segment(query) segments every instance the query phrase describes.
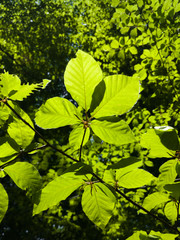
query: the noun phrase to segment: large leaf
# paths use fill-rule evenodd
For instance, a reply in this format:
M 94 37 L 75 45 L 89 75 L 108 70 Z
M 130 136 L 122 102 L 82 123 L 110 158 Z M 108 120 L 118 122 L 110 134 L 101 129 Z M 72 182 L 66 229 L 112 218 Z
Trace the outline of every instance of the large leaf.
M 4 217 L 5 214 L 8 208 L 8 204 L 9 202 L 7 193 L 4 188 L 2 184 L 0 184 L 0 194 L 1 192 L 0 197 L 0 223 Z
M 138 79 L 134 77 L 130 77 L 122 75 L 112 75 L 114 76 L 109 76 L 104 78 L 105 90 L 104 95 L 102 100 L 98 107 L 91 113 L 92 116 L 97 118 L 106 116 L 119 115 L 123 114 L 129 111 L 134 105 L 137 101 L 139 96 L 140 87 Z M 98 91 L 97 94 L 99 94 Z
M 147 210 L 149 211 L 156 207 L 157 206 L 163 203 L 170 201 L 169 195 L 167 194 L 165 194 L 161 192 L 157 192 L 153 193 L 147 196 L 144 201 L 143 203 L 143 207 Z M 141 211 L 144 213 L 146 212 Z
M 112 122 L 104 120 L 105 121 L 93 120 L 90 125 L 94 133 L 100 138 L 104 141 L 111 144 L 120 145 L 131 143 L 135 141 L 134 135 L 132 133 L 128 125 L 125 121 L 122 120 L 117 122 Z
M 83 147 L 86 144 L 89 139 L 90 135 L 90 129 L 89 127 L 85 129 L 83 124 L 82 124 L 78 126 L 73 129 L 70 134 L 69 139 L 69 144 L 75 149 L 79 149 L 81 145 L 83 139 Z M 84 135 L 84 140 L 83 138 Z
M 96 86 L 102 79 L 102 73 L 101 69 L 99 65 L 93 58 L 93 57 L 86 53 L 80 50 L 76 53 L 77 57 L 78 58 L 72 59 L 71 59 L 66 68 L 64 76 L 66 89 L 71 95 L 75 101 L 87 111 L 90 107 L 90 106 L 92 99 L 92 95 Z
M 76 124 L 82 122 L 76 117 L 78 114 L 77 109 L 71 102 L 66 99 L 64 99 L 59 97 L 55 97 L 47 100 L 45 104 L 42 105 L 36 115 L 35 121 L 38 126 L 45 129 L 49 129 L 61 127 L 63 126 Z
M 84 179 L 86 179 L 85 175 L 92 170 L 86 165 L 81 163 L 77 163 L 77 164 L 72 165 L 66 172 L 49 183 L 42 191 L 39 203 L 35 204 L 34 206 L 33 215 L 37 214 L 53 206 L 58 204 L 60 201 L 65 200 L 68 196 L 82 185 L 84 184 Z
M 5 166 L 4 170 L 11 178 L 15 183 L 17 186 L 23 190 L 26 190 L 31 194 L 35 193 L 41 188 L 42 184 L 42 180 L 37 169 L 31 164 L 26 162 L 18 162 L 6 167 Z
M 16 143 L 24 149 L 31 143 L 34 137 L 35 133 L 31 128 L 20 119 L 13 113 L 12 114 L 13 118 L 13 122 L 10 123 L 7 130 L 10 137 L 16 141 Z M 14 108 L 17 113 L 30 125 L 33 127 L 34 127 L 33 123 L 28 115 L 20 108 L 16 105 L 14 105 Z
M 125 188 L 136 188 L 141 187 L 148 184 L 153 180 L 155 180 L 155 177 L 153 175 L 146 171 L 142 169 L 135 169 L 133 170 L 125 173 L 125 175 L 123 171 L 122 175 L 118 174 L 118 178 L 117 178 L 119 185 Z
M 159 158 L 163 157 L 166 158 L 170 158 L 170 154 L 172 154 L 170 150 L 174 150 L 174 146 L 173 148 L 171 147 L 170 149 L 165 146 L 162 142 L 160 136 L 159 137 L 154 129 L 150 129 L 146 132 L 148 133 L 143 134 L 141 140 L 141 146 L 145 148 L 149 149 L 149 155 L 147 155 L 151 158 L 155 158 L 159 157 Z M 166 139 L 166 135 L 164 135 L 165 137 Z M 170 144 L 169 147 L 171 146 Z
M 83 210 L 90 220 L 98 226 L 98 227 L 103 228 L 106 226 L 112 215 L 112 212 L 114 208 L 115 204 L 115 198 L 112 193 L 110 189 L 103 184 L 101 183 L 95 183 L 97 184 L 88 185 L 85 187 L 84 192 L 82 196 L 82 206 Z

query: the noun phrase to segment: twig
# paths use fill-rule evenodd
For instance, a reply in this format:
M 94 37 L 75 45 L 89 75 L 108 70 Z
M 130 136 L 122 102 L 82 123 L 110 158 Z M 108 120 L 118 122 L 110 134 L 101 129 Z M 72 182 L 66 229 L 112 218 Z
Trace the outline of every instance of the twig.
M 174 227 L 164 220 L 155 215 L 140 205 L 127 196 L 126 195 L 126 194 L 119 190 L 120 189 L 114 188 L 116 192 L 120 194 L 123 197 L 129 202 L 131 203 L 139 209 L 143 210 L 145 212 L 154 218 L 158 220 L 169 228 L 174 230 L 175 231 L 179 234 L 180 234 L 180 231 L 176 228 Z M 100 181 L 100 182 L 105 184 L 105 182 L 98 176 L 94 173 L 91 174 Z
M 79 161 L 81 161 L 81 156 L 83 144 L 86 132 L 86 128 L 87 129 L 85 126 L 83 136 L 81 143 L 79 157 Z
M 25 120 L 11 107 L 7 101 L 3 101 L 4 104 L 9 107 L 14 114 L 22 121 L 34 131 L 47 145 L 48 146 L 55 150 L 59 152 L 68 158 L 76 162 L 78 162 L 78 160 L 65 153 L 65 152 L 59 149 L 58 149 L 48 142 L 42 135 Z

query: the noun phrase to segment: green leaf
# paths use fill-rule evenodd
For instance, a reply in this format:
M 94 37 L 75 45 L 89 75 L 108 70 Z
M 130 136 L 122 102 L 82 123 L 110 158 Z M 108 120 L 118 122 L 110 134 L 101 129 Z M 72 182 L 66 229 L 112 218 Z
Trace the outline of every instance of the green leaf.
M 175 151 L 179 149 L 180 145 L 179 146 L 179 141 L 178 136 L 175 129 L 173 127 L 167 126 L 156 126 L 158 127 L 154 127 L 155 132 L 160 138 L 161 143 L 167 148 Z
M 162 158 L 162 157 L 166 158 L 170 158 L 171 150 L 170 152 L 171 147 L 170 149 L 165 146 L 162 142 L 160 136 L 157 135 L 155 130 L 153 129 L 149 129 L 146 133 L 142 135 L 141 141 L 140 143 L 142 147 L 149 149 L 149 155 L 147 155 L 151 158 L 158 158 L 156 157 Z M 174 148 L 173 146 L 173 148 L 172 151 Z
M 90 126 L 95 134 L 104 141 L 110 143 L 110 144 L 121 145 L 131 143 L 135 141 L 134 135 L 132 133 L 128 125 L 125 121 L 122 120 L 117 122 L 112 122 L 104 120 L 105 121 L 93 120 L 90 124 Z
M 18 91 L 20 87 L 21 81 L 16 75 L 12 75 L 7 72 L 6 72 L 0 75 L 0 81 L 1 91 L 0 95 L 4 97 L 9 97 Z
M 0 126 L 4 124 L 5 121 L 9 118 L 10 110 L 6 105 L 0 103 Z
M 47 129 L 58 128 L 63 126 L 77 124 L 81 122 L 76 116 L 78 115 L 77 109 L 71 102 L 66 99 L 64 99 L 59 97 L 55 97 L 47 100 L 46 103 L 41 106 L 39 110 L 36 114 L 35 121 L 38 126 L 42 128 Z
M 177 207 L 175 202 L 174 201 L 170 201 L 172 202 L 168 202 L 165 206 L 164 211 L 165 216 L 170 220 L 173 225 L 174 225 L 174 224 L 177 220 Z
M 8 127 L 7 131 L 11 138 L 15 140 L 17 144 L 23 148 L 24 149 L 31 143 L 34 137 L 35 133 L 31 128 L 27 125 L 13 113 L 12 114 L 13 118 L 13 122 L 10 123 Z M 16 105 L 14 105 L 14 108 L 17 113 L 28 123 L 34 128 L 34 127 L 33 123 L 28 115 L 20 108 Z
M 140 158 L 134 157 L 130 157 L 126 158 L 123 158 L 118 162 L 114 164 L 108 166 L 108 170 L 109 168 L 114 169 L 119 169 L 121 168 L 126 169 L 126 168 L 130 171 L 134 169 L 142 166 L 142 160 Z
M 154 232 L 156 231 L 151 230 L 149 235 L 157 236 L 161 237 L 162 240 L 175 240 L 177 236 L 178 238 L 179 235 L 178 234 L 174 234 L 166 233 L 165 234 L 158 232 Z
M 2 137 L 4 138 L 0 138 L 0 158 L 3 158 L 8 157 L 14 155 L 16 155 L 17 154 L 19 149 L 17 149 L 17 148 L 14 144 L 13 139 L 11 139 L 7 137 Z
M 118 49 L 119 47 L 119 42 L 117 40 L 113 40 L 110 45 L 112 47 L 110 48 Z
M 131 46 L 129 49 L 130 52 L 134 55 L 138 54 L 137 48 L 135 46 Z
M 175 183 L 171 184 L 168 184 L 164 186 L 164 189 L 168 191 L 169 193 L 170 191 L 170 195 L 178 201 L 180 201 L 180 190 L 179 192 L 180 187 L 180 183 Z
M 99 65 L 93 58 L 93 57 L 86 53 L 80 50 L 79 50 L 76 55 L 78 56 L 74 59 L 71 59 L 66 68 L 64 76 L 66 89 L 71 95 L 76 102 L 87 111 L 90 107 L 90 106 L 92 99 L 92 95 L 96 86 L 102 79 L 102 73 L 101 69 Z
M 69 144 L 75 149 L 79 149 L 81 145 L 84 134 L 85 131 L 85 138 L 84 136 L 83 146 L 88 142 L 90 135 L 90 127 L 86 128 L 86 133 L 85 130 L 84 125 L 82 124 L 78 126 L 73 129 L 70 134 L 69 139 Z
M 41 190 L 40 189 L 42 185 L 42 180 L 37 169 L 31 164 L 27 162 L 17 162 L 12 165 L 5 167 L 4 170 L 11 178 L 17 186 L 23 190 L 27 190 L 30 194 L 33 194 L 39 190 Z
M 177 161 L 175 160 L 170 160 L 161 165 L 160 169 L 159 167 L 160 174 L 158 178 L 158 182 L 157 184 L 158 186 L 162 186 L 169 183 L 173 183 L 176 178 L 177 174 L 176 169 Z
M 4 188 L 2 184 L 0 184 L 0 194 L 1 192 L 0 197 L 0 223 L 4 217 L 5 214 L 8 208 L 8 204 L 9 202 L 7 193 Z
M 142 169 L 135 169 L 129 172 L 123 173 L 122 174 L 121 176 L 119 173 L 118 179 L 116 178 L 118 180 L 119 186 L 121 186 L 125 188 L 136 188 L 141 187 L 143 186 L 151 183 L 151 181 L 155 180 L 155 177 L 153 175 L 146 171 Z
M 132 235 L 125 240 L 148 240 L 149 239 L 147 233 L 144 231 L 138 231 L 134 233 L 132 234 L 134 235 Z
M 37 214 L 53 206 L 57 205 L 60 201 L 65 200 L 68 196 L 82 185 L 84 184 L 84 179 L 86 179 L 85 175 L 92 171 L 90 167 L 82 163 L 76 163 L 78 164 L 73 164 L 66 172 L 49 183 L 48 183 L 46 187 L 42 189 L 42 193 L 41 194 L 39 203 L 34 205 L 33 215 Z
M 102 101 L 99 105 L 91 114 L 91 116 L 98 118 L 100 117 L 116 115 L 121 115 L 127 112 L 134 106 L 137 101 L 139 97 L 139 95 L 140 87 L 138 78 L 134 77 L 130 77 L 123 75 L 115 75 L 111 76 L 105 77 L 104 81 L 105 87 L 105 92 Z
M 115 204 L 115 198 L 112 197 L 112 193 L 110 189 L 103 184 L 101 183 L 96 183 L 92 185 L 87 185 L 84 190 L 84 192 L 82 196 L 82 206 L 83 210 L 89 219 L 99 227 L 103 229 L 107 224 L 112 216 L 112 212 L 114 208 Z
M 21 101 L 28 96 L 34 92 L 32 91 L 39 89 L 39 88 L 43 88 L 44 89 L 48 82 L 47 81 L 47 80 L 42 83 L 33 84 L 29 85 L 29 83 L 21 85 L 21 81 L 16 75 L 12 75 L 7 72 L 5 73 L 0 75 L 0 86 L 2 86 L 1 89 L 1 95 L 4 97 L 8 97 L 13 100 L 17 100 Z
M 165 194 L 161 192 L 157 192 L 153 193 L 149 195 L 144 199 L 143 206 L 146 210 L 150 211 L 157 206 L 163 203 L 170 201 L 169 195 L 167 194 Z M 146 213 L 142 211 L 145 215 Z

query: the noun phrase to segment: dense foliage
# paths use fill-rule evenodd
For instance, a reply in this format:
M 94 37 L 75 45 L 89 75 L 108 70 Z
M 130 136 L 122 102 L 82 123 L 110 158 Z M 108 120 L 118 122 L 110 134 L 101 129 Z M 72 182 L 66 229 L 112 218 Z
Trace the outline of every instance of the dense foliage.
M 180 4 L 177 0 L 127 0 L 97 1 L 93 0 L 57 1 L 52 0 L 44 1 L 0 1 L 0 50 L 1 54 L 0 97 L 0 137 L 1 195 L 0 201 L 1 239 L 15 238 L 20 239 L 155 239 L 178 239 L 179 233 L 180 212 L 179 207 L 180 196 L 179 129 L 179 88 L 180 80 L 179 63 L 180 42 L 179 38 Z

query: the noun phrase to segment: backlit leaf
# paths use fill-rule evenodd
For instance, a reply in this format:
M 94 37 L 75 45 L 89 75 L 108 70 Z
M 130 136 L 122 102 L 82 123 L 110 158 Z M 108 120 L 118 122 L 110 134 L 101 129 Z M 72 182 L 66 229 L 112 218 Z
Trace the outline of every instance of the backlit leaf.
M 60 201 L 65 200 L 68 196 L 82 185 L 86 179 L 85 175 L 89 172 L 91 171 L 90 167 L 86 165 L 81 163 L 76 163 L 78 164 L 73 164 L 66 172 L 49 183 L 48 183 L 46 187 L 42 189 L 42 190 L 39 202 L 34 205 L 33 215 L 37 214 L 53 206 L 57 205 Z
M 42 180 L 37 169 L 31 164 L 27 162 L 17 162 L 4 168 L 4 171 L 8 174 L 18 187 L 22 189 L 22 190 L 26 190 L 31 194 L 35 193 L 36 192 L 41 189 L 42 184 Z
M 155 180 L 155 177 L 153 175 L 146 171 L 142 169 L 135 169 L 131 171 L 124 174 L 123 172 L 121 176 L 119 173 L 118 180 L 117 178 L 120 187 L 121 186 L 125 188 L 136 188 L 141 187 L 143 186 L 151 183 L 151 181 Z
M 87 111 L 90 107 L 90 106 L 92 99 L 92 95 L 96 86 L 102 79 L 102 73 L 101 69 L 99 65 L 93 58 L 93 57 L 86 53 L 80 50 L 76 53 L 77 57 L 75 58 L 70 60 L 66 68 L 64 76 L 66 89 L 71 95 L 75 101 Z
M 128 125 L 125 121 L 122 120 L 117 122 L 112 122 L 104 120 L 105 121 L 93 120 L 90 125 L 90 126 L 95 134 L 104 141 L 110 143 L 110 144 L 121 145 L 131 143 L 135 141 L 134 135 L 132 133 Z
M 39 110 L 36 114 L 35 121 L 38 126 L 45 129 L 49 129 L 58 128 L 63 126 L 76 124 L 82 122 L 76 117 L 78 114 L 77 109 L 71 102 L 66 99 L 64 99 L 59 97 L 55 97 L 49 99 L 41 106 Z
M 82 124 L 78 126 L 73 129 L 70 134 L 69 139 L 69 144 L 75 149 L 79 149 L 81 145 L 84 133 L 85 131 L 85 138 L 84 136 L 83 147 L 86 144 L 89 139 L 90 135 L 90 127 L 86 128 L 86 133 L 85 130 L 84 125 Z
M 121 115 L 129 111 L 134 105 L 137 101 L 139 97 L 139 93 L 140 89 L 139 80 L 135 77 L 130 77 L 123 75 L 113 75 L 111 76 L 105 77 L 104 81 L 105 85 L 105 92 L 101 103 L 97 107 L 91 114 L 93 116 L 97 118 L 107 116 L 117 115 Z
M 115 204 L 115 198 L 112 197 L 112 193 L 110 189 L 103 184 L 101 183 L 96 183 L 92 185 L 87 185 L 84 190 L 84 192 L 82 196 L 82 206 L 83 210 L 89 219 L 95 224 L 99 227 L 103 229 L 107 224 L 112 216 L 112 212 L 114 208 Z
M 0 223 L 4 217 L 5 214 L 8 208 L 8 204 L 9 202 L 7 193 L 4 188 L 2 184 L 0 184 L 0 194 L 1 192 L 0 197 Z

